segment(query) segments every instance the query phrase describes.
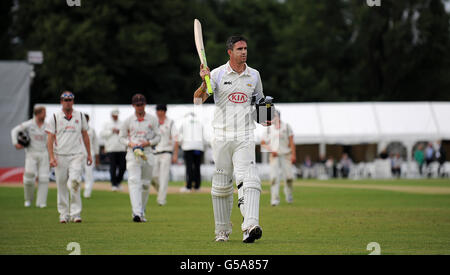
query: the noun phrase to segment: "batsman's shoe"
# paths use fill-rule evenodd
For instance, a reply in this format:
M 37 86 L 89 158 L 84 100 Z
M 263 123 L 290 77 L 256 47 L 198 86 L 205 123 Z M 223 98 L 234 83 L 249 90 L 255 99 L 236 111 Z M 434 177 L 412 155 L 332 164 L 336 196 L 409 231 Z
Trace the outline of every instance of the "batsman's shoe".
M 31 207 L 31 201 L 28 201 L 28 200 L 24 202 L 24 206 L 27 207 Z
M 68 223 L 69 221 L 69 219 L 67 218 L 60 218 L 59 223 L 64 224 Z
M 221 231 L 216 235 L 215 240 L 217 242 L 225 242 L 229 240 L 229 233 L 224 231 Z
M 81 217 L 73 217 L 71 220 L 72 222 L 77 223 L 81 223 L 82 221 Z
M 262 228 L 260 227 L 261 226 L 255 225 L 244 231 L 243 236 L 243 242 L 246 243 L 252 243 L 256 240 L 261 238 L 262 234 Z
M 142 220 L 140 216 L 136 215 L 134 216 L 133 217 L 133 222 L 142 222 Z

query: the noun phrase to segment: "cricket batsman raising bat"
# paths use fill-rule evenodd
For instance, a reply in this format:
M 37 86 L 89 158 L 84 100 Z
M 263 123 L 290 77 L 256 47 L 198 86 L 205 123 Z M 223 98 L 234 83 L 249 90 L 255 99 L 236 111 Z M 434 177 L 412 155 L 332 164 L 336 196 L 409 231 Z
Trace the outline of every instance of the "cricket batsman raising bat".
M 202 27 L 200 21 L 196 18 L 194 21 L 194 34 L 195 42 L 197 50 L 201 64 L 205 67 L 207 67 L 207 62 L 206 57 L 203 40 L 202 33 Z M 210 96 L 213 92 L 212 90 L 209 76 L 205 76 L 205 80 L 207 87 L 207 91 Z
M 203 59 L 202 43 L 198 43 L 196 30 L 196 42 L 202 64 L 200 69 L 201 85 L 194 93 L 194 104 L 202 104 L 213 92 L 215 105 L 214 117 L 212 122 L 213 130 L 212 146 L 215 169 L 212 179 L 212 187 L 211 192 L 215 223 L 215 242 L 227 242 L 232 231 L 231 216 L 233 201 L 233 174 L 235 177 L 238 190 L 238 206 L 244 218 L 241 228 L 244 243 L 252 243 L 261 238 L 262 234 L 262 228 L 259 223 L 259 210 L 261 187 L 261 182 L 256 168 L 254 131 L 256 127 L 254 121 L 268 126 L 271 120 L 270 115 L 273 109 L 272 98 L 264 96 L 262 83 L 259 72 L 247 65 L 247 40 L 241 36 L 233 36 L 229 38 L 226 44 L 229 61 L 225 64 L 215 69 L 210 72 Z M 210 93 L 208 85 L 213 89 Z

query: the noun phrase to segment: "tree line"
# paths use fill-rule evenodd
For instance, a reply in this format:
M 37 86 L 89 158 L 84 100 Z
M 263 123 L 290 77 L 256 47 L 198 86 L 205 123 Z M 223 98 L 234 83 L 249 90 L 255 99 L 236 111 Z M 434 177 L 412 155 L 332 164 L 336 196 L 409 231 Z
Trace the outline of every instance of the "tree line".
M 96 104 L 127 104 L 135 92 L 145 93 L 150 103 L 191 103 L 194 90 L 200 85 L 198 60 L 193 37 L 193 19 L 197 18 L 202 22 L 208 63 L 211 68 L 224 64 L 228 58 L 225 46 L 226 39 L 231 35 L 241 34 L 248 38 L 248 64 L 261 72 L 265 94 L 273 96 L 277 102 L 400 101 L 439 101 L 450 100 L 450 18 L 445 9 L 445 0 L 381 0 L 381 7 L 369 7 L 365 0 L 151 0 L 111 0 L 81 1 L 81 7 L 69 7 L 65 1 L 57 0 L 38 1 L 6 0 L 0 3 L 0 60 L 24 60 L 29 50 L 41 50 L 44 54 L 44 64 L 35 66 L 36 75 L 31 90 L 31 102 L 55 102 L 63 89 L 75 91 L 78 103 Z

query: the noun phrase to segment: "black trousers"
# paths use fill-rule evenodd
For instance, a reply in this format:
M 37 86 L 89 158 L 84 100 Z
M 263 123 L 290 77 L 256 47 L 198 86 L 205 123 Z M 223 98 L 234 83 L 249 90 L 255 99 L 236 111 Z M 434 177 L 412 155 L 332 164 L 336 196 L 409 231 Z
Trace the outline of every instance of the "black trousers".
M 125 172 L 126 168 L 126 152 L 109 152 L 107 154 L 110 161 L 110 174 L 111 182 L 112 186 L 119 186 L 123 179 L 123 176 Z
M 186 188 L 191 189 L 194 183 L 194 189 L 199 189 L 201 184 L 201 178 L 200 167 L 203 154 L 203 152 L 201 151 L 194 150 L 190 150 L 188 151 L 184 151 L 184 156 L 186 168 L 186 180 L 187 184 Z

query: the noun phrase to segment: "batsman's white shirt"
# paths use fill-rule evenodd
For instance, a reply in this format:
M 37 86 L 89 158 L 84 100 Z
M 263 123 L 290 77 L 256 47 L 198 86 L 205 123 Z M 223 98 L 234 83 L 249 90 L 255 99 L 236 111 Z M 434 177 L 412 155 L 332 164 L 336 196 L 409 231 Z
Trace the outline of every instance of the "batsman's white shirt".
M 47 146 L 46 148 L 47 138 L 47 134 L 45 130 L 48 127 L 45 122 L 40 128 L 36 123 L 35 116 L 33 118 L 20 124 L 12 129 L 11 134 L 12 141 L 13 145 L 18 144 L 17 137 L 19 132 L 25 130 L 28 132 L 30 139 L 30 144 L 25 149 L 26 152 L 35 153 L 40 153 L 47 152 Z
M 67 155 L 84 154 L 84 145 L 81 131 L 89 129 L 85 116 L 81 112 L 74 110 L 72 112 L 72 116 L 67 118 L 62 110 L 56 113 L 50 117 L 48 125 L 47 131 L 53 134 L 56 136 L 54 152 L 58 155 Z
M 173 151 L 175 141 L 177 141 L 177 135 L 178 135 L 176 127 L 174 121 L 166 117 L 166 118 L 163 124 L 159 124 L 159 128 L 161 136 L 161 138 L 160 142 L 156 145 L 155 150 L 155 152 L 162 152 L 166 151 L 171 152 Z
M 132 153 L 132 148 L 128 147 L 128 143 L 130 142 L 138 144 L 148 141 L 150 142 L 151 146 L 157 145 L 160 141 L 161 136 L 159 128 L 159 123 L 156 117 L 146 113 L 143 118 L 137 118 L 136 114 L 132 115 L 124 121 L 120 130 L 120 140 L 122 144 L 127 146 L 128 153 Z M 144 153 L 147 155 L 152 153 L 152 150 L 150 146 L 144 147 Z
M 264 134 L 262 138 L 271 148 L 271 150 L 280 154 L 291 154 L 291 149 L 289 145 L 289 137 L 294 135 L 292 129 L 290 125 L 281 121 L 280 124 L 280 128 L 277 128 L 276 125 L 272 125 L 266 128 Z
M 215 109 L 212 125 L 214 129 L 214 135 L 218 138 L 223 138 L 235 140 L 247 137 L 253 138 L 253 130 L 256 128 L 252 114 L 253 109 L 251 105 L 252 97 L 255 96 L 257 101 L 263 97 L 263 88 L 259 72 L 247 65 L 245 70 L 240 74 L 236 73 L 227 62 L 227 63 L 215 69 L 211 73 L 211 85 L 214 93 Z

